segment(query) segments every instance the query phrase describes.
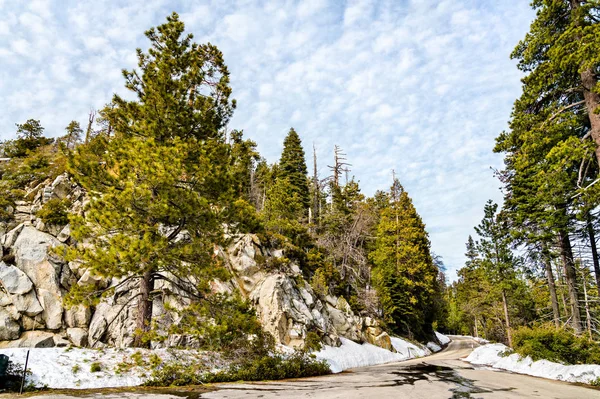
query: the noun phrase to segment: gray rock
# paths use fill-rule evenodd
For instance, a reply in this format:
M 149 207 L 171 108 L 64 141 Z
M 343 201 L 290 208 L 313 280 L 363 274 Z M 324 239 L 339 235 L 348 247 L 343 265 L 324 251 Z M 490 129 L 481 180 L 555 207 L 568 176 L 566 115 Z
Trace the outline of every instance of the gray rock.
M 18 322 L 4 309 L 0 307 L 0 340 L 14 340 L 19 338 L 20 332 L 20 326 Z
M 71 233 L 70 226 L 68 223 L 60 232 L 57 236 L 57 238 L 60 242 L 64 243 L 68 241 L 70 239 Z
M 21 347 L 44 348 L 55 347 L 54 334 L 48 332 L 38 331 L 29 331 L 23 333 L 19 339 L 14 341 L 10 342 L 10 347 Z
M 20 224 L 14 228 L 4 235 L 0 241 L 1 244 L 5 247 L 12 247 L 25 225 L 24 224 Z
M 83 328 L 68 328 L 67 333 L 68 339 L 76 346 L 80 347 L 84 347 L 88 345 L 88 331 Z
M 60 272 L 60 267 L 49 262 L 52 257 L 48 255 L 48 250 L 61 244 L 56 238 L 46 233 L 43 233 L 31 226 L 25 226 L 14 243 L 13 248 L 17 267 L 27 274 L 37 288 L 43 288 L 50 291 L 54 290 L 58 290 L 58 272 Z
M 33 284 L 26 274 L 15 266 L 5 264 L 4 262 L 0 262 L 0 281 L 9 294 L 16 294 L 20 295 L 25 294 L 31 291 L 33 287 Z
M 71 191 L 71 185 L 66 174 L 63 174 L 56 177 L 56 178 L 51 185 L 52 195 L 57 198 L 62 199 L 66 198 Z
M 42 317 L 48 330 L 57 330 L 63 327 L 62 317 L 63 313 L 62 300 L 62 295 L 40 288 L 38 291 L 38 297 L 43 310 Z
M 11 295 L 11 299 L 13 304 L 19 312 L 27 316 L 33 317 L 41 313 L 43 309 L 36 295 L 35 290 L 33 290 L 23 295 Z
M 65 322 L 68 327 L 75 328 L 87 328 L 90 322 L 91 318 L 91 311 L 89 308 L 82 305 L 78 305 L 65 310 L 64 316 Z

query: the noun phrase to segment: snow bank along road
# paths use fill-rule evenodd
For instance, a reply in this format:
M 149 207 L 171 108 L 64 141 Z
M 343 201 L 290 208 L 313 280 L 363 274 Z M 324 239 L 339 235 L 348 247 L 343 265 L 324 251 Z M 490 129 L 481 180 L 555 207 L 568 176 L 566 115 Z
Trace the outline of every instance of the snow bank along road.
M 190 397 L 211 399 L 228 398 L 301 398 L 305 397 L 334 399 L 377 398 L 424 398 L 428 399 L 445 398 L 520 398 L 527 397 L 550 398 L 600 398 L 600 390 L 572 384 L 488 369 L 471 365 L 459 359 L 468 355 L 478 343 L 468 338 L 454 337 L 447 349 L 434 355 L 424 358 L 357 369 L 344 373 L 315 378 L 248 384 L 221 384 L 216 391 L 191 395 Z M 176 399 L 186 395 L 155 394 L 141 393 L 110 393 L 86 395 L 87 398 L 133 398 Z M 67 395 L 39 395 L 35 399 L 66 399 L 72 397 Z

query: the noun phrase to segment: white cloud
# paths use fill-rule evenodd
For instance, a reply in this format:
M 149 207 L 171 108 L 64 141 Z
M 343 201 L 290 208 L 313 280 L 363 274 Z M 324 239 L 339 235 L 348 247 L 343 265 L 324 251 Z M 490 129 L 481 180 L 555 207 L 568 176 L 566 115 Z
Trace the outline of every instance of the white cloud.
M 321 173 L 326 176 L 334 143 L 343 147 L 366 194 L 389 187 L 394 168 L 429 228 L 434 251 L 444 257 L 452 273 L 463 262 L 464 242 L 482 215 L 483 204 L 489 197 L 499 201 L 501 197 L 488 166 L 500 167 L 502 158 L 491 153 L 494 137 L 505 128 L 511 107 L 520 90 L 519 74 L 508 54 L 524 35 L 534 14 L 525 2 L 517 4 L 509 0 L 489 2 L 437 0 L 381 1 L 274 0 L 264 3 L 257 0 L 203 1 L 171 0 L 78 0 L 0 1 L 0 48 L 2 92 L 0 99 L 0 139 L 9 138 L 15 124 L 31 117 L 40 119 L 50 135 L 59 135 L 72 118 L 84 124 L 90 107 L 100 107 L 109 101 L 114 91 L 125 94 L 120 70 L 136 66 L 135 48 L 149 46 L 142 32 L 161 23 L 171 11 L 177 11 L 197 40 L 210 41 L 224 52 L 238 106 L 230 127 L 244 130 L 270 162 L 277 161 L 285 133 L 293 125 L 302 137 L 308 154 L 315 142 Z

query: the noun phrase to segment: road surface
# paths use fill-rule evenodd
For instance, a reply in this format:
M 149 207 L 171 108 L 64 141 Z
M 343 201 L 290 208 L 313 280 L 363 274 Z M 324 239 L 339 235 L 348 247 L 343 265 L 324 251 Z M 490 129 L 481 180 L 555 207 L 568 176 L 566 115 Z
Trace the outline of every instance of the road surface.
M 147 392 L 133 393 L 99 393 L 84 396 L 90 398 L 114 399 L 129 398 L 174 399 L 183 397 L 212 399 L 271 398 L 285 399 L 300 398 L 347 399 L 370 398 L 382 399 L 387 398 L 401 398 L 405 399 L 420 398 L 428 399 L 447 398 L 522 398 L 526 397 L 539 398 L 600 399 L 600 390 L 582 386 L 472 366 L 459 359 L 468 355 L 477 343 L 469 339 L 456 337 L 445 350 L 429 357 L 407 361 L 357 369 L 345 373 L 313 378 L 294 380 L 246 384 L 221 384 L 216 391 L 200 393 L 185 393 L 171 394 L 167 392 L 156 394 Z M 66 399 L 75 396 L 48 394 L 34 397 L 38 399 Z

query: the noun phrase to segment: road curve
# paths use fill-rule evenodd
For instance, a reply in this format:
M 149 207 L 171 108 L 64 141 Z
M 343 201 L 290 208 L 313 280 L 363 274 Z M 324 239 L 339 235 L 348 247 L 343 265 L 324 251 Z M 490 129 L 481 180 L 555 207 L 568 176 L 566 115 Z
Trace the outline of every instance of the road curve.
M 217 390 L 209 392 L 164 390 L 160 393 L 137 390 L 126 392 L 88 392 L 81 394 L 69 393 L 36 395 L 34 399 L 67 399 L 81 397 L 99 399 L 176 399 L 180 398 L 231 399 L 271 398 L 286 399 L 306 398 L 341 399 L 373 398 L 377 399 L 396 398 L 408 399 L 419 398 L 427 399 L 448 398 L 452 399 L 465 398 L 539 398 L 600 399 L 600 390 L 583 386 L 472 366 L 460 359 L 467 356 L 478 345 L 475 341 L 462 337 L 453 337 L 453 340 L 444 351 L 424 358 L 357 369 L 342 373 L 327 376 L 294 380 L 253 383 L 220 384 L 216 386 Z
M 248 384 L 228 384 L 220 385 L 219 390 L 203 394 L 199 397 L 208 399 L 267 398 L 289 399 L 296 398 L 350 399 L 367 398 L 401 398 L 405 399 L 420 398 L 428 399 L 445 398 L 519 398 L 527 397 L 584 399 L 600 399 L 600 390 L 577 385 L 472 366 L 460 359 L 467 356 L 478 344 L 472 340 L 459 337 L 455 337 L 444 351 L 425 358 L 356 369 L 349 372 L 316 378 Z

